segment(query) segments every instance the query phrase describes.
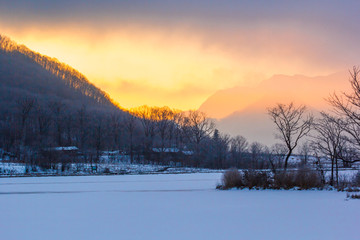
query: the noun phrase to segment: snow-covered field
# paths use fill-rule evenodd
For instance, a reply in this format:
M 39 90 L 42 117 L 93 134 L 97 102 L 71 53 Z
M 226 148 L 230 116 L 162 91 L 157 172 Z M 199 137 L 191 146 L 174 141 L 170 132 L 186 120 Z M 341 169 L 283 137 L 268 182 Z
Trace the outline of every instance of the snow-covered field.
M 360 221 L 360 200 L 345 200 L 347 193 L 332 191 L 318 191 L 240 190 L 220 191 L 214 189 L 222 175 L 218 173 L 198 173 L 192 174 L 97 176 L 67 177 L 15 178 L 0 178 L 0 239 L 8 240 L 17 239 L 21 240 L 32 239 L 36 240 L 49 239 L 120 239 L 129 240 L 134 239 L 145 240 L 149 239 L 160 240 L 214 239 L 218 240 L 241 239 L 317 239 L 321 240 L 340 239 L 352 240 L 360 239 L 359 225 Z

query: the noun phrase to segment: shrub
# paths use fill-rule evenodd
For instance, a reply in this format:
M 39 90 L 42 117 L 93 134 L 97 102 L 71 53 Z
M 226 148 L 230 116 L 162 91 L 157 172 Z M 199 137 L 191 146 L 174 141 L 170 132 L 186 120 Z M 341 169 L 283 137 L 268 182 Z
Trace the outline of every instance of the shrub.
M 228 189 L 236 187 L 239 188 L 243 188 L 245 187 L 250 189 L 254 188 L 269 189 L 291 189 L 296 187 L 300 189 L 304 189 L 323 188 L 324 184 L 321 180 L 320 174 L 316 171 L 309 169 L 302 169 L 295 171 L 286 171 L 278 172 L 274 175 L 267 171 L 250 170 L 244 171 L 243 175 L 236 169 L 229 169 L 223 174 L 222 179 L 222 185 L 217 186 L 218 189 Z
M 344 176 L 339 176 L 337 184 L 335 179 L 335 181 L 337 190 L 340 191 L 346 191 L 344 190 L 352 186 L 352 180 L 348 178 L 350 177 Z
M 255 188 L 253 187 L 261 188 L 265 189 L 270 187 L 271 185 L 271 180 L 269 172 L 263 171 L 248 170 L 244 172 L 244 185 L 250 189 Z
M 360 171 L 358 171 L 353 180 L 353 185 L 359 187 L 360 187 Z
M 356 194 L 352 193 L 351 195 L 351 193 L 347 193 L 347 198 L 356 199 L 360 199 L 360 194 Z
M 110 167 L 106 167 L 103 172 L 105 174 L 110 174 L 111 172 L 109 168 Z
M 295 187 L 296 186 L 295 181 L 295 174 L 294 172 L 290 172 L 280 171 L 282 172 L 278 172 L 274 175 L 274 179 L 273 188 L 278 189 L 282 189 L 280 188 L 286 189 L 290 189 Z
M 224 172 L 223 176 L 222 177 L 222 185 L 217 187 L 217 188 L 224 189 L 228 189 L 236 187 L 239 188 L 243 186 L 242 176 L 238 170 L 234 168 L 233 168 Z
M 296 172 L 295 183 L 296 186 L 302 189 L 320 188 L 323 187 L 323 182 L 322 184 L 321 178 L 318 172 L 305 168 L 306 169 L 301 169 Z
M 282 188 L 286 189 L 290 189 L 296 187 L 303 189 L 322 188 L 324 185 L 321 180 L 321 176 L 316 171 L 305 168 L 306 169 L 302 169 L 295 171 L 280 172 L 275 175 L 274 178 L 274 188 L 278 189 Z
M 349 193 L 350 192 L 360 192 L 360 188 L 356 187 L 346 187 L 348 188 L 345 189 L 343 190 Z

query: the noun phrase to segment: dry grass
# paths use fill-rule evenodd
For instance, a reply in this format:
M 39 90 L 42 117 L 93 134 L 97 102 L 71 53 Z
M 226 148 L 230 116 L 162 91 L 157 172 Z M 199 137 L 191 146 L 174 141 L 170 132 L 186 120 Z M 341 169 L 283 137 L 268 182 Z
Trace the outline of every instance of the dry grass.
M 235 169 L 229 169 L 223 174 L 222 181 L 222 185 L 217 186 L 218 189 L 244 188 L 254 189 L 252 188 L 261 189 L 290 189 L 294 188 L 303 189 L 322 189 L 324 185 L 321 180 L 320 175 L 316 171 L 308 169 L 303 169 L 295 171 L 279 172 L 274 175 L 267 171 L 246 170 L 242 173 Z
M 324 184 L 322 183 L 320 175 L 316 171 L 308 169 L 302 169 L 295 171 L 281 172 L 277 173 L 274 177 L 274 183 L 273 187 L 277 189 L 289 189 L 294 188 L 296 187 L 300 189 L 304 189 L 323 188 Z
M 222 185 L 220 185 L 216 188 L 221 189 L 228 189 L 235 188 L 235 187 L 239 188 L 243 186 L 242 177 L 240 173 L 237 169 L 233 168 L 224 172 L 223 176 L 222 177 Z
M 265 171 L 258 171 L 252 170 L 248 170 L 244 172 L 244 186 L 250 189 L 255 188 L 260 188 L 265 189 L 270 188 L 272 182 L 271 180 L 270 173 Z

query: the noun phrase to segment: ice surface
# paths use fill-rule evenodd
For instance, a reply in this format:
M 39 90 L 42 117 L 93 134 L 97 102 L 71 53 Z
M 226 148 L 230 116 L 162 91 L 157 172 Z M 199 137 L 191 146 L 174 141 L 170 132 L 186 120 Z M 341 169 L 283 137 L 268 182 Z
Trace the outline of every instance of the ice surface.
M 345 200 L 347 193 L 331 191 L 237 190 L 223 191 L 215 190 L 215 186 L 220 181 L 221 173 L 197 173 L 195 174 L 133 175 L 112 176 L 5 178 L 0 179 L 0 239 L 10 240 L 15 239 L 23 240 L 28 239 L 40 240 L 45 239 L 142 239 L 167 240 L 208 239 L 224 240 L 235 239 L 344 239 L 351 240 L 360 239 L 358 227 L 360 222 L 360 200 Z

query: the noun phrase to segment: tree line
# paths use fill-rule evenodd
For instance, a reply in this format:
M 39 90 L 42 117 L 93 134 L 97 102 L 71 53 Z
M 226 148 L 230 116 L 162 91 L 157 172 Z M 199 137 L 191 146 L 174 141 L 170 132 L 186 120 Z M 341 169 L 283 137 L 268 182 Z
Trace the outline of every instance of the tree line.
M 107 108 L 103 110 L 86 106 L 73 106 L 59 100 L 39 101 L 36 97 L 28 96 L 17 99 L 15 108 L 0 116 L 0 148 L 11 155 L 14 160 L 51 169 L 58 163 L 90 162 L 95 163 L 99 162 L 104 151 L 116 151 L 127 156 L 130 162 L 137 163 L 170 164 L 221 169 L 232 167 L 252 169 L 271 169 L 275 172 L 281 169 L 286 171 L 289 166 L 289 159 L 295 154 L 300 155 L 302 165 L 307 166 L 311 160 L 317 168 L 323 168 L 324 158 L 331 162 L 331 185 L 339 181 L 338 170 L 340 166 L 349 167 L 360 160 L 360 99 L 359 68 L 355 67 L 350 72 L 351 93 L 333 94 L 327 99 L 333 108 L 331 112 L 321 112 L 318 118 L 307 111 L 306 106 L 291 104 L 281 104 L 268 108 L 268 114 L 277 131 L 280 142 L 269 147 L 258 142 L 248 142 L 244 136 L 232 136 L 220 132 L 216 127 L 213 119 L 208 118 L 206 114 L 197 110 L 181 111 L 167 107 L 156 107 L 142 106 L 125 111 Z M 75 146 L 78 150 L 70 157 L 57 157 L 56 147 Z

